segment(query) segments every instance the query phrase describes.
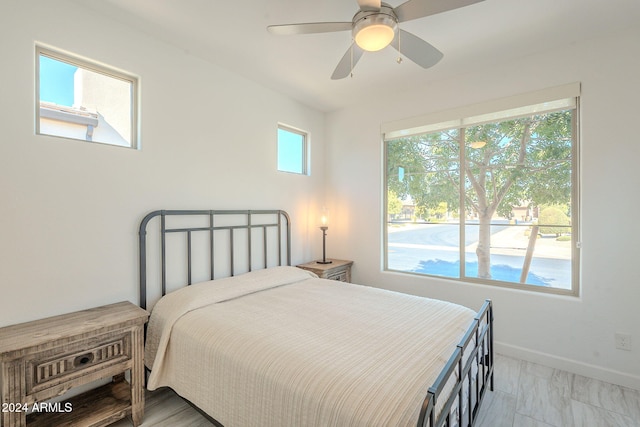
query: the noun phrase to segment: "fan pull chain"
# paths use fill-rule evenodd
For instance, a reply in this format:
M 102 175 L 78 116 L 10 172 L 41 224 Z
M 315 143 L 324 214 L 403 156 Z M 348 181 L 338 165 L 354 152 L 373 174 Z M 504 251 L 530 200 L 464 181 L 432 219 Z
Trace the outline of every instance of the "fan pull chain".
M 353 44 L 352 42 L 350 49 L 350 77 L 353 78 L 353 67 L 354 69 L 353 60 Z
M 401 64 L 403 60 L 402 56 L 401 55 L 401 33 L 398 28 L 398 49 L 399 55 L 396 61 L 399 64 Z

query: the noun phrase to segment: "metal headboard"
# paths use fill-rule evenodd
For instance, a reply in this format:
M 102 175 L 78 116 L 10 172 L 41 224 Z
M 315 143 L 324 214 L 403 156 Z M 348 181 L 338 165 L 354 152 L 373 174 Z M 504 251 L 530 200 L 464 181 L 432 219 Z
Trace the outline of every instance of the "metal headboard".
M 146 215 L 140 224 L 139 231 L 140 293 L 140 306 L 146 310 L 147 304 L 147 226 L 152 219 L 160 216 L 160 260 L 162 297 L 167 293 L 167 234 L 177 233 L 186 236 L 186 266 L 187 276 L 184 282 L 189 286 L 192 282 L 192 236 L 197 233 L 208 233 L 209 269 L 210 280 L 214 280 L 216 272 L 215 261 L 215 251 L 225 251 L 229 256 L 229 276 L 236 275 L 235 250 L 240 246 L 246 248 L 244 261 L 248 260 L 247 267 L 250 272 L 254 261 L 254 253 L 261 253 L 263 258 L 259 268 L 268 268 L 268 255 L 273 252 L 272 246 L 277 247 L 277 265 L 291 265 L 291 230 L 290 217 L 285 211 L 279 210 L 157 210 Z M 197 217 L 206 221 L 208 225 L 202 226 L 167 226 L 167 217 L 176 217 L 180 218 Z M 221 249 L 218 240 L 214 238 L 215 231 L 228 230 L 229 238 Z M 253 229 L 262 229 L 262 245 L 259 251 L 252 240 Z M 276 243 L 272 245 L 268 244 L 269 229 L 275 229 L 277 234 Z M 219 224 L 219 219 L 231 217 L 242 222 L 230 224 Z M 238 230 L 246 230 L 243 243 L 238 241 Z M 274 220 L 264 221 L 265 217 Z M 264 220 L 259 222 L 258 215 Z

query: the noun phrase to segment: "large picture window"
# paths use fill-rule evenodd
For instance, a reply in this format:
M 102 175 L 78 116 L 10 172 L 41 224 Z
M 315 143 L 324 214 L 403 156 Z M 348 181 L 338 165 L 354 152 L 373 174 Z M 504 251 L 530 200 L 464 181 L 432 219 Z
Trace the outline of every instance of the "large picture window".
M 386 210 L 385 267 L 390 270 L 527 289 L 577 295 L 578 289 L 578 260 L 577 117 L 577 96 L 439 122 L 385 133 L 386 169 Z

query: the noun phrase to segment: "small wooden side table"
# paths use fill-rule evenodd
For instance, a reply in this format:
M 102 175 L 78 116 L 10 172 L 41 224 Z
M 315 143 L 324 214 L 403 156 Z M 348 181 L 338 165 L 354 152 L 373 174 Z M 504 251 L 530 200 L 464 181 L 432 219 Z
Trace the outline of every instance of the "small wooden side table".
M 297 267 L 313 272 L 321 278 L 351 283 L 351 269 L 353 261 L 346 260 L 328 259 L 332 263 L 326 264 L 322 264 L 314 261 L 303 264 L 297 265 Z
M 135 427 L 142 422 L 144 407 L 143 327 L 148 318 L 148 312 L 129 302 L 121 302 L 96 308 L 0 328 L 0 375 L 3 384 L 0 392 L 2 408 L 0 420 L 3 427 L 32 427 L 62 425 L 85 426 L 105 426 L 130 415 Z M 58 403 L 44 402 L 49 399 L 62 395 L 72 388 L 108 377 L 114 378 L 111 383 Z M 131 380 L 126 381 L 125 374 L 128 370 Z

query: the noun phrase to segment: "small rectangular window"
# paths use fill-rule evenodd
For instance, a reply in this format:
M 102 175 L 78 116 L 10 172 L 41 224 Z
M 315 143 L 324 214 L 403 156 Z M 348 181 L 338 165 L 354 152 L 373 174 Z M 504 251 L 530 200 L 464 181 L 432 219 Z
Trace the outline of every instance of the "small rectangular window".
M 285 126 L 279 125 L 277 137 L 278 143 L 278 171 L 307 175 L 308 174 L 307 167 L 307 133 Z
M 36 133 L 91 142 L 96 142 L 132 148 L 138 148 L 137 98 L 138 78 L 106 66 L 36 45 Z

